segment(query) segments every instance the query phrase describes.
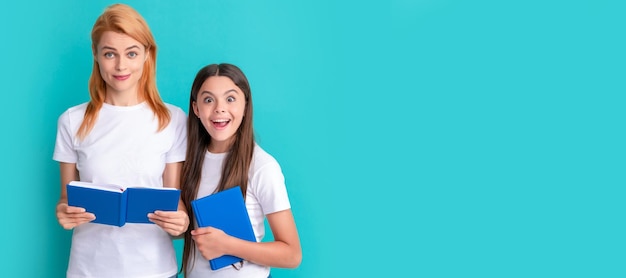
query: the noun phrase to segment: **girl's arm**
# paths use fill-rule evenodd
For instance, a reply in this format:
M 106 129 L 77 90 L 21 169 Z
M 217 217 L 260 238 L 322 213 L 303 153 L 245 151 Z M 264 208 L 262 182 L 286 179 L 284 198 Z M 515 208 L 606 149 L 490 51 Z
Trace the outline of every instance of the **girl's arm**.
M 212 259 L 220 256 L 224 254 L 230 254 L 258 264 L 272 267 L 285 268 L 295 268 L 300 265 L 302 258 L 302 254 L 300 242 L 294 219 L 291 210 L 288 209 L 267 215 L 267 219 L 274 236 L 274 242 L 250 242 L 226 235 L 223 231 L 211 227 L 201 228 L 192 231 L 193 238 L 202 254 L 207 259 Z

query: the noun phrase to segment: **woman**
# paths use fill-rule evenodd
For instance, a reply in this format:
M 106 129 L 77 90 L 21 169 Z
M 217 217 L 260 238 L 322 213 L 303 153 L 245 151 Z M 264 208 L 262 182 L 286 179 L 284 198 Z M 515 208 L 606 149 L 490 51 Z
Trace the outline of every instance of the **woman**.
M 274 158 L 255 143 L 252 120 L 252 99 L 248 80 L 238 67 L 230 64 L 213 64 L 203 68 L 197 73 L 191 89 L 189 111 L 195 115 L 188 117 L 188 137 L 187 158 L 183 167 L 182 196 L 188 212 L 193 215 L 190 201 L 240 185 L 257 242 L 246 241 L 228 235 L 214 227 L 197 228 L 197 223 L 192 224 L 194 229 L 186 232 L 185 237 L 183 257 L 183 268 L 186 277 L 270 277 L 270 267 L 295 268 L 300 264 L 302 256 L 299 238 L 280 166 Z M 212 271 L 208 261 L 226 254 L 244 259 L 243 263 Z M 261 242 L 265 232 L 264 221 L 266 217 L 275 240 L 270 242 Z
M 56 210 L 57 219 L 63 228 L 73 230 L 67 277 L 171 277 L 176 275 L 178 266 L 171 236 L 180 236 L 187 230 L 189 219 L 182 201 L 179 201 L 179 210 L 174 212 L 157 211 L 148 215 L 150 220 L 157 225 L 128 223 L 121 227 L 90 223 L 96 217 L 83 208 L 68 206 L 65 185 L 74 180 L 98 183 L 110 183 L 128 186 L 159 187 L 180 187 L 180 174 L 185 156 L 186 140 L 185 113 L 179 108 L 163 102 L 157 89 L 155 79 L 157 47 L 149 27 L 141 15 L 127 5 L 116 4 L 107 7 L 94 24 L 91 35 L 94 64 L 89 83 L 90 101 L 70 108 L 59 117 L 56 143 L 53 159 L 60 162 L 61 194 Z

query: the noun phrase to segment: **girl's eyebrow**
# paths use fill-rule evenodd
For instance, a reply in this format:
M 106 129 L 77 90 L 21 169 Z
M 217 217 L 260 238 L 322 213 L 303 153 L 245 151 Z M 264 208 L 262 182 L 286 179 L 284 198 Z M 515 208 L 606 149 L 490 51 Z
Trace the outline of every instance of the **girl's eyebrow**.
M 230 89 L 226 91 L 222 94 L 225 95 L 231 92 L 238 93 L 240 93 L 236 90 L 234 89 Z M 203 91 L 199 93 L 202 94 L 206 94 L 204 93 L 208 94 L 215 95 L 213 92 L 209 91 Z

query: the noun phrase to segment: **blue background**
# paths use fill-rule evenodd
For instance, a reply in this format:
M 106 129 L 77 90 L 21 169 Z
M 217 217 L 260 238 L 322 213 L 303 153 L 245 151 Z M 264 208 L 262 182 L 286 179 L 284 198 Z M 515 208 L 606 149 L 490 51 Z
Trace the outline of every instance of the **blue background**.
M 129 1 L 148 21 L 159 46 L 157 80 L 163 99 L 186 110 L 192 80 L 198 69 L 209 63 L 228 62 L 239 65 L 250 78 L 255 108 L 255 124 L 258 142 L 282 164 L 305 256 L 300 267 L 293 270 L 273 269 L 276 277 L 626 277 L 625 206 L 625 117 L 626 7 L 623 1 L 585 0 L 572 1 L 402 0 L 380 1 L 197 1 Z M 5 186 L 1 193 L 3 277 L 64 277 L 72 234 L 58 226 L 54 212 L 60 189 L 57 163 L 52 160 L 57 118 L 66 108 L 88 100 L 87 84 L 92 64 L 89 35 L 94 20 L 111 1 L 9 1 L 0 11 L 2 30 L 0 78 Z

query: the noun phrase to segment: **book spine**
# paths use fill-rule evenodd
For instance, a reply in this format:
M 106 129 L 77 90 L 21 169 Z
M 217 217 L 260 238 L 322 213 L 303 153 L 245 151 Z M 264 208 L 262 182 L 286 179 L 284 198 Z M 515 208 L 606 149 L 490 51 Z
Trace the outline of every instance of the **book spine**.
M 127 208 L 128 194 L 128 190 L 125 190 L 121 195 L 119 207 L 120 207 L 119 214 L 120 212 L 120 221 L 118 226 L 124 226 L 126 222 Z
M 205 227 L 204 222 L 201 216 L 200 212 L 196 203 L 194 202 L 196 201 L 192 201 L 192 207 L 198 227 Z

